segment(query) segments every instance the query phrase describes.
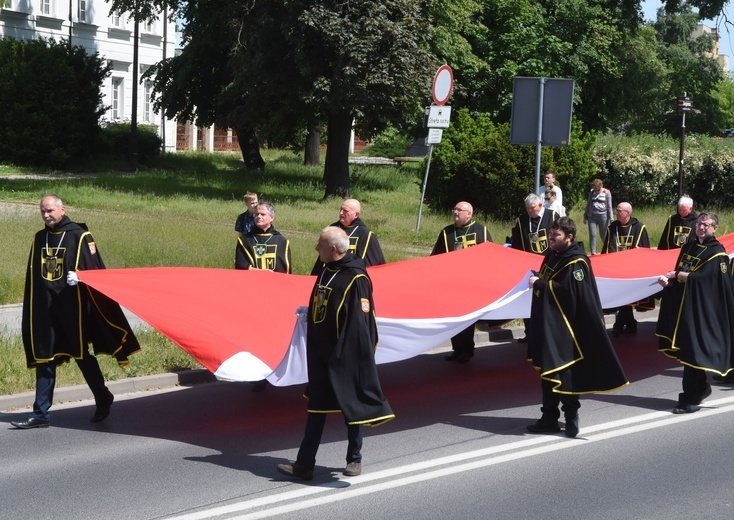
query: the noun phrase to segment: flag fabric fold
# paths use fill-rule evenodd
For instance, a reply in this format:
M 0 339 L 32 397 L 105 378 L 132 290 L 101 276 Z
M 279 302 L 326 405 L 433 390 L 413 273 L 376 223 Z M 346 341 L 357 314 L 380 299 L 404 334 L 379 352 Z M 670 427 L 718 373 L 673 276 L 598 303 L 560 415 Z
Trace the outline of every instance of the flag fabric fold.
M 283 386 L 306 382 L 305 342 L 306 322 L 297 316 L 300 307 L 306 307 L 315 277 L 251 270 L 168 267 L 112 269 L 79 272 L 80 280 L 110 297 L 148 323 L 197 360 L 220 380 L 253 381 L 266 378 L 274 385 Z M 408 260 L 367 268 L 373 282 L 379 337 L 376 361 L 386 363 L 411 358 L 435 347 L 478 320 L 505 320 L 529 317 L 531 301 L 526 279 L 540 266 L 542 257 L 489 243 L 447 254 Z M 611 308 L 637 301 L 660 291 L 656 277 L 673 269 L 678 250 L 634 249 L 612 254 L 591 257 L 603 308 Z M 734 233 L 719 239 L 730 254 L 734 249 Z

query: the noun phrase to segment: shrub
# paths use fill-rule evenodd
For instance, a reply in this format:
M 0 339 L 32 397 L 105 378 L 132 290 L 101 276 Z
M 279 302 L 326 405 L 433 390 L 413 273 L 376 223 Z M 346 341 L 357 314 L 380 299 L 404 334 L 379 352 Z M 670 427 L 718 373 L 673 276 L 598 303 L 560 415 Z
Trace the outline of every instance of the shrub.
M 105 110 L 102 104 L 101 85 L 110 69 L 97 54 L 90 57 L 82 47 L 75 46 L 70 49 L 64 41 L 57 43 L 53 40 L 18 40 L 3 37 L 0 42 L 0 108 L 0 161 L 25 166 L 65 167 L 83 162 L 96 147 L 99 134 L 99 119 Z
M 393 127 L 389 127 L 384 131 L 377 135 L 368 147 L 364 149 L 364 154 L 373 157 L 386 157 L 390 158 L 403 156 L 407 148 L 412 141 L 409 137 L 401 134 L 399 130 Z
M 105 123 L 102 129 L 102 145 L 100 149 L 101 154 L 130 160 L 131 123 Z M 147 160 L 160 156 L 162 141 L 157 132 L 157 127 L 152 125 L 137 125 L 138 135 L 138 162 L 145 164 Z
M 510 144 L 510 124 L 494 125 L 487 115 L 480 114 L 473 117 L 466 109 L 457 111 L 455 119 L 444 133 L 442 141 L 436 148 L 433 155 L 426 192 L 426 200 L 437 210 L 446 211 L 459 200 L 466 200 L 474 206 L 476 211 L 500 220 L 511 220 L 524 211 L 524 198 L 533 191 L 535 182 L 535 147 Z M 568 208 L 581 199 L 585 202 L 586 187 L 596 170 L 591 156 L 595 136 L 582 132 L 579 124 L 574 124 L 570 145 L 566 147 L 543 147 L 541 157 L 541 175 L 547 170 L 553 171 L 564 192 L 564 203 Z
M 633 206 L 674 205 L 678 195 L 680 141 L 676 139 L 646 135 L 629 136 L 605 135 L 597 141 L 594 156 L 599 175 L 612 191 L 615 201 L 629 201 Z M 688 135 L 685 142 L 683 169 L 683 193 L 693 197 L 696 207 L 721 208 L 732 205 L 734 194 L 734 143 L 730 140 L 724 140 L 698 135 Z

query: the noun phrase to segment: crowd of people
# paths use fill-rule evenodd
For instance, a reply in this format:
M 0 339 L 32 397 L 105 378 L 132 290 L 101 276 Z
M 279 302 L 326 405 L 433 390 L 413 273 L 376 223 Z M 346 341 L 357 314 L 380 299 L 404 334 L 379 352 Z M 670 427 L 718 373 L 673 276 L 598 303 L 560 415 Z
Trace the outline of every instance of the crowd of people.
M 616 312 L 612 336 L 637 333 L 634 308 L 654 308 L 653 298 L 611 310 L 602 308 L 589 256 L 595 255 L 598 235 L 605 255 L 651 245 L 645 226 L 632 216 L 633 208 L 627 201 L 617 204 L 613 218 L 611 192 L 597 179 L 592 183 L 583 217 L 592 237 L 588 256 L 578 238 L 576 223 L 566 214 L 562 191 L 553 173 L 546 173 L 540 193 L 531 193 L 525 199 L 525 211 L 516 220 L 506 245 L 538 256 L 538 270 L 527 281 L 532 292 L 530 318 L 525 320 L 525 336 L 518 341 L 528 344 L 528 358 L 541 377 L 541 417 L 526 429 L 541 434 L 562 432 L 561 412 L 564 414 L 565 436 L 576 437 L 579 431 L 580 394 L 611 391 L 629 384 L 606 331 L 604 313 Z M 374 356 L 378 340 L 371 280 L 366 268 L 386 263 L 377 238 L 361 219 L 361 202 L 347 198 L 339 209 L 339 220 L 323 229 L 315 246 L 317 257 L 311 273 L 315 277 L 307 311 L 306 362 L 309 381 L 306 431 L 294 463 L 277 465 L 278 472 L 303 480 L 311 479 L 327 413 L 341 411 L 347 429 L 348 446 L 344 476 L 361 475 L 363 425 L 376 426 L 395 417 L 380 387 Z M 28 367 L 36 370 L 36 395 L 31 416 L 11 424 L 20 429 L 44 428 L 50 425 L 56 365 L 75 360 L 94 395 L 96 408 L 91 422 L 103 421 L 107 418 L 115 397 L 107 388 L 94 354 L 113 354 L 121 364 L 141 347 L 118 304 L 78 281 L 77 270 L 105 268 L 99 250 L 86 225 L 71 221 L 59 196 L 46 194 L 39 204 L 44 227 L 33 239 L 26 278 L 22 332 Z M 734 382 L 734 280 L 728 255 L 716 237 L 719 216 L 709 211 L 696 215 L 692 200 L 684 196 L 678 202 L 677 212 L 669 218 L 657 248 L 681 249 L 676 262 L 658 281 L 663 291 L 656 333 L 660 351 L 683 364 L 682 391 L 672 413 L 695 413 L 702 401 L 712 393 L 708 382 L 708 371 L 721 381 Z M 246 210 L 237 218 L 234 268 L 292 273 L 290 241 L 274 228 L 276 208 L 249 191 L 244 198 Z M 487 228 L 474 219 L 474 207 L 464 200 L 453 205 L 453 223 L 441 230 L 430 255 L 447 254 L 493 241 Z M 448 361 L 467 363 L 475 355 L 475 326 L 472 324 L 451 338 L 452 352 L 444 358 Z

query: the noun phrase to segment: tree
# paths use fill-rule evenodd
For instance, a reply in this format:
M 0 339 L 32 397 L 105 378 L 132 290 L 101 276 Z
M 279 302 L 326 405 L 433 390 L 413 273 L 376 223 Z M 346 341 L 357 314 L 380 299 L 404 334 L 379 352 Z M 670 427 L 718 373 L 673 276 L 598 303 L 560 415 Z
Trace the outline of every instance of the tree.
M 653 26 L 658 33 L 659 53 L 669 72 L 669 88 L 666 94 L 669 108 L 664 118 L 658 118 L 657 124 L 650 126 L 650 130 L 676 135 L 679 131 L 681 117 L 673 110 L 676 97 L 687 93 L 693 100 L 695 111 L 690 113 L 686 120 L 687 131 L 699 133 L 719 134 L 723 123 L 723 117 L 716 94 L 717 87 L 724 78 L 721 68 L 714 58 L 706 55 L 713 48 L 713 42 L 710 36 L 704 34 L 693 41 L 690 37 L 700 18 L 698 14 L 693 12 L 689 4 L 683 4 L 677 14 L 667 14 L 661 9 Z
M 293 51 L 293 61 L 303 81 L 304 89 L 300 94 L 305 105 L 327 122 L 327 151 L 324 172 L 325 196 L 349 196 L 348 148 L 353 121 L 357 121 L 357 131 L 368 139 L 384 128 L 388 122 L 402 120 L 405 113 L 420 106 L 421 93 L 429 93 L 433 61 L 427 50 L 429 31 L 427 14 L 423 0 L 353 0 L 346 2 L 335 0 L 299 0 L 289 3 L 291 32 L 289 42 Z

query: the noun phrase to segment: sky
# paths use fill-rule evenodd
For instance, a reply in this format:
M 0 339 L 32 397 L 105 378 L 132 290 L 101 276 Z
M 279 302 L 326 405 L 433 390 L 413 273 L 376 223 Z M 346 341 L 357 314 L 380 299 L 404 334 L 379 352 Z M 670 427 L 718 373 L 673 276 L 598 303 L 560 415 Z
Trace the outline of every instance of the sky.
M 720 48 L 719 53 L 728 55 L 733 65 L 734 63 L 734 47 L 731 46 L 734 41 L 734 27 L 727 27 L 722 20 L 719 25 L 720 35 Z M 663 5 L 663 0 L 644 0 L 642 4 L 643 12 L 645 20 L 654 21 L 656 18 L 657 9 Z M 726 6 L 724 11 L 731 22 L 734 22 L 734 2 L 730 1 Z M 706 20 L 701 23 L 713 28 L 717 26 L 717 20 Z

